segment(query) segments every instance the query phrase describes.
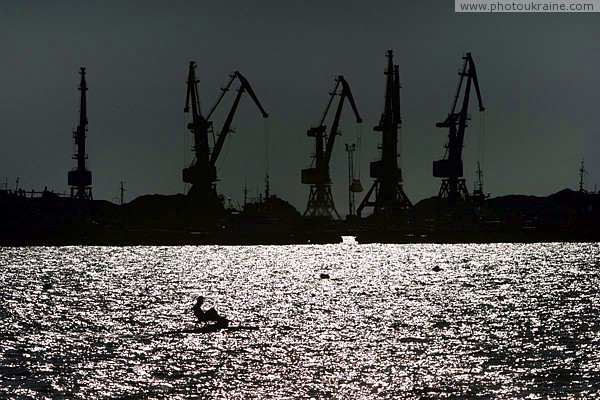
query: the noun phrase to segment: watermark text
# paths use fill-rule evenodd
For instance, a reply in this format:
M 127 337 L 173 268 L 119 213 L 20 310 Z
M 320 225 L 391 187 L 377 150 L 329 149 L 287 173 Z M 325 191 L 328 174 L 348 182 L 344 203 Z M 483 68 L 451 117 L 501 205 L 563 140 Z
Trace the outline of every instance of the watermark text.
M 600 12 L 600 0 L 560 0 L 556 1 L 540 0 L 510 0 L 506 1 L 492 0 L 455 0 L 455 12 L 487 12 L 491 13 L 514 12 L 595 12 Z

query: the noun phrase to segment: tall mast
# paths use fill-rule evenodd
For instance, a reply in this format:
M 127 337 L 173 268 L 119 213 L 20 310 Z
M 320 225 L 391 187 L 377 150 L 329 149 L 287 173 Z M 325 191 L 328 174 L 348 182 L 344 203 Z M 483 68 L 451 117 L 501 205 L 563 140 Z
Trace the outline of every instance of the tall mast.
M 402 181 L 402 172 L 398 165 L 398 132 L 402 121 L 400 113 L 400 89 L 399 66 L 393 64 L 393 53 L 391 49 L 387 52 L 388 64 L 385 72 L 386 78 L 386 87 L 384 108 L 379 125 L 373 128 L 375 132 L 381 132 L 382 136 L 381 149 L 381 159 L 370 164 L 370 175 L 375 181 L 358 208 L 356 213 L 360 217 L 364 207 L 373 207 L 374 214 L 389 214 L 398 216 L 407 210 L 412 209 L 412 204 L 403 190 Z M 375 200 L 370 199 L 372 194 L 375 194 Z
M 79 88 L 80 94 L 80 111 L 79 124 L 73 134 L 74 141 L 76 148 L 76 152 L 72 158 L 77 160 L 77 167 L 68 173 L 68 183 L 71 188 L 71 197 L 81 200 L 88 200 L 92 199 L 91 185 L 92 181 L 91 171 L 87 170 L 86 165 L 87 156 L 86 151 L 86 135 L 88 122 L 87 115 L 86 93 L 88 89 L 85 77 L 85 68 L 81 66 L 80 71 L 81 79 Z
M 352 217 L 356 214 L 355 205 L 355 192 L 363 191 L 359 181 L 355 179 L 354 170 L 354 159 L 353 154 L 356 150 L 356 146 L 355 142 L 350 144 L 345 144 L 346 151 L 348 155 L 348 190 L 349 194 L 348 213 L 348 218 Z

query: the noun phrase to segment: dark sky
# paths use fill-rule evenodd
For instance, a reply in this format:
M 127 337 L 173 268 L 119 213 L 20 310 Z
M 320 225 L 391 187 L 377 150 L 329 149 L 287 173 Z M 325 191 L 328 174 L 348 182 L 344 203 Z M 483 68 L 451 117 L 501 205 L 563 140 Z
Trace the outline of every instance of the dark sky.
M 305 131 L 318 122 L 336 75 L 345 75 L 363 117 L 361 169 L 362 186 L 369 187 L 368 163 L 376 157 L 380 135 L 372 131 L 383 109 L 385 50 L 393 49 L 402 78 L 402 163 L 406 192 L 413 202 L 437 194 L 440 181 L 431 175 L 432 161 L 443 156 L 447 132 L 434 126 L 447 115 L 457 83 L 462 54 L 470 50 L 476 63 L 485 106 L 484 153 L 485 190 L 495 196 L 513 193 L 545 195 L 577 186 L 579 162 L 585 157 L 590 189 L 600 180 L 598 113 L 600 93 L 600 14 L 455 14 L 453 1 L 232 1 L 2 1 L 0 5 L 0 121 L 1 142 L 0 175 L 12 187 L 18 176 L 24 189 L 67 191 L 67 172 L 74 166 L 72 132 L 78 123 L 79 67 L 87 67 L 89 132 L 88 149 L 95 198 L 115 199 L 120 181 L 126 181 L 127 201 L 141 194 L 182 192 L 181 169 L 191 156 L 184 106 L 188 62 L 195 59 L 204 110 L 213 104 L 230 71 L 239 70 L 249 80 L 270 117 L 268 123 L 271 191 L 304 211 L 309 188 L 300 183 L 300 170 L 309 166 L 313 142 Z M 233 124 L 237 132 L 229 137 L 220 160 L 218 192 L 240 202 L 245 178 L 251 188 L 263 190 L 265 166 L 265 123 L 248 96 L 244 98 Z M 344 115 L 331 166 L 335 197 L 340 213 L 346 214 L 347 166 L 343 143 L 355 141 L 358 131 L 348 106 Z M 474 179 L 481 123 L 474 96 L 470 107 L 473 117 L 465 142 L 465 172 L 470 190 Z M 214 121 L 220 127 L 233 99 L 231 92 Z

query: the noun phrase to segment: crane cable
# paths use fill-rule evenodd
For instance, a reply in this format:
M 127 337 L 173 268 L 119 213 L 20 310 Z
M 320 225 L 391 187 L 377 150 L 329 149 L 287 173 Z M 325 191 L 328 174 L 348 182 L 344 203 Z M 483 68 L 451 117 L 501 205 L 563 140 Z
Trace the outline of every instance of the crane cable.
M 360 124 L 357 124 L 357 140 L 356 138 L 357 154 L 356 159 L 354 163 L 354 169 L 356 170 L 356 174 L 354 170 L 353 173 L 354 178 L 360 180 L 361 170 L 360 166 L 361 162 L 361 151 L 362 129 L 362 123 L 358 123 Z
M 265 150 L 266 156 L 265 154 L 266 160 L 266 171 L 267 177 L 269 174 L 269 131 L 268 118 L 264 118 L 264 132 Z
M 183 119 L 183 168 L 188 167 L 188 162 L 189 140 L 189 136 L 188 136 L 190 132 L 187 128 L 190 118 L 188 114 L 184 114 Z
M 479 124 L 478 141 L 478 153 L 477 158 L 480 163 L 482 171 L 484 169 L 485 143 L 485 112 L 480 112 Z
M 403 158 L 402 153 L 403 155 L 403 148 L 402 143 L 403 145 L 403 139 L 401 123 L 398 125 L 397 144 L 397 152 L 398 168 L 402 169 L 402 164 Z
M 183 128 L 183 133 L 184 137 L 183 144 L 183 168 L 187 168 L 189 166 L 188 162 L 189 140 L 189 132 L 188 128 L 191 116 L 187 113 L 184 113 L 183 118 L 184 127 Z M 183 182 L 183 193 L 187 193 L 189 189 L 189 185 L 187 182 Z
M 477 173 L 477 177 L 475 182 L 476 188 L 483 189 L 483 172 L 485 168 L 484 164 L 485 148 L 485 112 L 480 112 L 479 124 L 478 141 L 478 147 L 477 162 L 478 166 Z

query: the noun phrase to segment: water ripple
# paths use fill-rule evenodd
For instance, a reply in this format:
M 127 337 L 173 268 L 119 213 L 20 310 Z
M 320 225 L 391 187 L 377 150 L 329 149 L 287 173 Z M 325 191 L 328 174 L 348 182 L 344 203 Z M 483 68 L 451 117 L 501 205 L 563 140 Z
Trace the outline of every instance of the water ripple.
M 0 248 L 0 275 L 4 284 L 0 292 L 0 398 L 266 398 L 339 398 L 566 398 L 592 397 L 600 391 L 599 244 L 542 244 L 436 245 L 364 245 L 348 244 L 311 246 L 57 247 Z M 199 294 L 235 324 L 259 329 L 190 334 L 196 327 L 190 307 Z

